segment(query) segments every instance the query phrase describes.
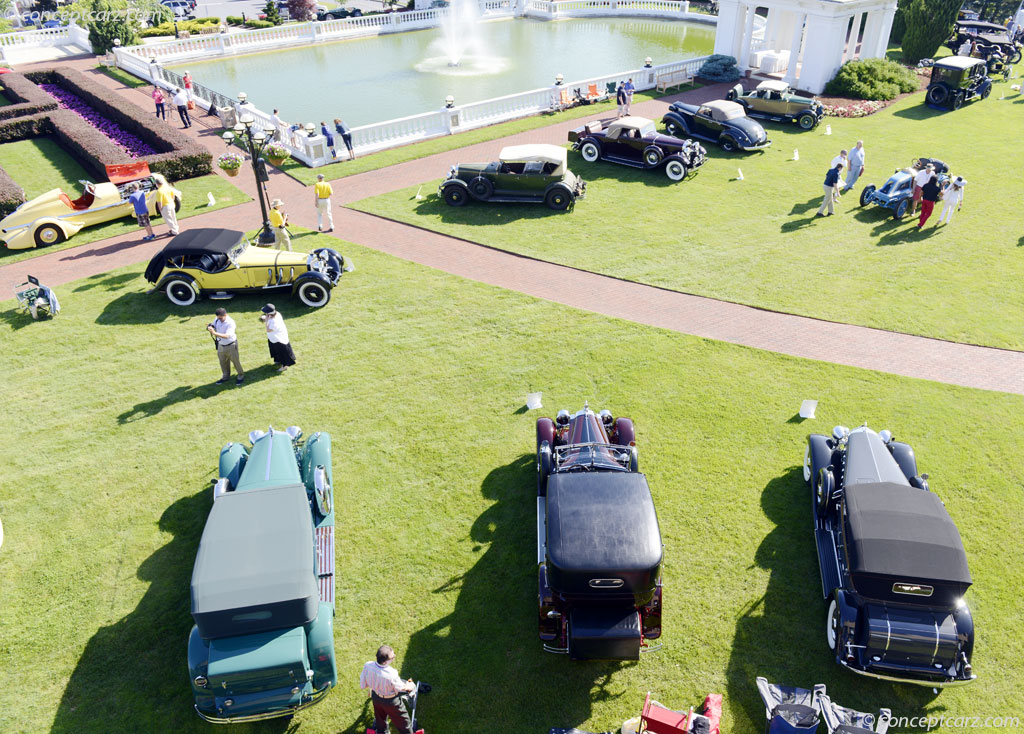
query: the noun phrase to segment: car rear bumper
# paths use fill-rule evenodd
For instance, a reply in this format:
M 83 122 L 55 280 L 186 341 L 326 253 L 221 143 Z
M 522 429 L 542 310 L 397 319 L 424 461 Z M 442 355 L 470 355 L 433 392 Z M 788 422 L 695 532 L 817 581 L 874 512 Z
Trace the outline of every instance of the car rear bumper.
M 198 706 L 194 707 L 198 716 L 208 723 L 219 724 L 238 724 L 249 723 L 287 716 L 291 716 L 304 709 L 309 708 L 322 700 L 333 686 L 329 683 L 321 689 L 312 693 L 309 699 L 294 705 L 263 712 L 233 716 L 216 716 L 201 711 Z
M 876 670 L 869 670 L 852 665 L 845 660 L 839 660 L 840 664 L 857 674 L 864 676 L 886 681 L 940 688 L 966 685 L 974 681 L 978 677 L 972 673 L 969 678 L 943 679 L 932 677 L 915 676 L 915 671 L 908 668 L 905 672 L 894 669 Z

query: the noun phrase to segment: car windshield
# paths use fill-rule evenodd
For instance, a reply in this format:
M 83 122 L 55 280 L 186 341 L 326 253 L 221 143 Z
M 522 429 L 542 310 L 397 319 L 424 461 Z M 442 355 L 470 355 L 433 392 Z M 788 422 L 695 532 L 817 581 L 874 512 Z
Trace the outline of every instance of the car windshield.
M 650 136 L 656 134 L 656 129 L 655 124 L 652 122 L 640 128 L 640 132 L 641 136 L 645 137 Z
M 238 260 L 242 254 L 245 252 L 249 245 L 248 241 L 243 238 L 237 245 L 228 252 L 228 259 L 232 265 L 237 265 Z

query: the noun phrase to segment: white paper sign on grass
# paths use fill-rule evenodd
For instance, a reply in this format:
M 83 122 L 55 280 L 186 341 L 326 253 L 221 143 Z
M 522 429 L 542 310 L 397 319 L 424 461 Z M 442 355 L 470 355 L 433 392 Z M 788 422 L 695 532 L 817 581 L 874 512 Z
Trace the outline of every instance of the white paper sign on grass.
M 804 400 L 801 404 L 799 412 L 799 417 L 806 419 L 815 419 L 815 412 L 818 401 L 814 400 Z
M 526 400 L 527 408 L 531 410 L 541 408 L 542 404 L 541 400 L 542 396 L 542 392 L 535 392 L 531 393 L 528 393 Z

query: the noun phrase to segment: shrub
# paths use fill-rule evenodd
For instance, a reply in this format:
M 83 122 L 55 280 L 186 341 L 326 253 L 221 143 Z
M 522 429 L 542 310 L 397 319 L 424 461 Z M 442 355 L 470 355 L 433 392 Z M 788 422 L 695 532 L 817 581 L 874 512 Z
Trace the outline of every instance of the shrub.
M 286 159 L 290 157 L 290 152 L 286 147 L 277 142 L 269 144 L 263 153 L 269 158 L 279 159 L 284 158 Z
M 276 0 L 268 0 L 263 10 L 265 20 L 273 25 L 279 25 L 283 22 L 278 9 Z
M 708 81 L 715 82 L 732 82 L 740 79 L 740 73 L 736 65 L 737 61 L 733 56 L 718 54 L 714 54 L 709 57 L 699 70 L 697 76 Z
M 140 32 L 141 37 L 174 36 L 175 32 L 173 21 L 148 28 Z M 214 23 L 203 23 L 198 20 L 186 21 L 178 21 L 178 31 L 187 31 L 190 33 L 199 33 L 202 29 L 214 26 L 219 26 L 219 19 Z
M 4 75 L 5 95 L 12 104 L 0 107 L 0 120 L 36 114 L 48 110 L 53 110 L 57 108 L 57 103 L 53 98 L 22 74 L 14 73 Z
M 243 19 L 239 16 L 226 16 L 225 21 L 226 25 L 235 25 L 235 26 L 243 24 Z
M 0 170 L 0 218 L 5 217 L 13 211 L 25 201 L 25 197 L 23 189 L 15 183 L 2 167 Z
M 125 22 L 125 15 L 128 10 L 128 6 L 126 0 L 96 0 L 92 8 L 97 19 L 88 21 L 89 39 L 95 54 L 104 54 L 114 46 L 114 39 L 119 40 L 121 46 L 132 46 L 141 42 L 135 25 Z
M 307 21 L 313 18 L 316 14 L 316 0 L 288 0 L 289 15 L 292 20 Z
M 208 17 L 197 17 L 193 22 L 203 25 L 215 25 L 219 26 L 221 22 L 220 17 L 216 16 L 210 16 Z
M 276 24 L 268 20 L 260 20 L 257 19 L 253 20 L 246 20 L 246 27 L 257 29 L 262 28 L 274 27 Z
M 832 80 L 825 87 L 825 95 L 871 100 L 890 100 L 902 93 L 917 91 L 919 84 L 916 75 L 910 70 L 891 60 L 878 58 L 852 60 L 843 65 Z

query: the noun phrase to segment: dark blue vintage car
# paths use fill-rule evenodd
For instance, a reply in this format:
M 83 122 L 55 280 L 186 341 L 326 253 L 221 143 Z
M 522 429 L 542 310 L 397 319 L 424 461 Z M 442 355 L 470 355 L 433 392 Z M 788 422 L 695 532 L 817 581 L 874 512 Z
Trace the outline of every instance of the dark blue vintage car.
M 662 120 L 669 135 L 680 137 L 690 136 L 718 144 L 724 150 L 728 152 L 739 150 L 749 151 L 766 148 L 771 144 L 763 127 L 757 122 L 748 117 L 743 106 L 736 102 L 724 100 L 713 100 L 699 106 L 678 102 L 672 104 Z
M 803 475 L 811 489 L 815 536 L 824 597 L 829 604 L 825 622 L 826 640 L 838 663 L 858 673 L 882 679 L 936 687 L 969 683 L 976 677 L 971 668 L 975 626 L 963 597 L 972 581 L 960 535 L 939 497 L 929 490 L 926 475 L 918 475 L 914 450 L 906 443 L 894 441 L 889 431 L 876 433 L 864 425 L 851 431 L 839 425 L 830 437 L 811 433 L 805 455 Z
M 892 218 L 899 220 L 905 216 L 912 203 L 915 176 L 928 164 L 932 165 L 939 178 L 939 185 L 944 186 L 949 179 L 947 165 L 938 159 L 928 158 L 915 159 L 911 167 L 896 170 L 880 189 L 873 185 L 868 185 L 862 191 L 859 199 L 861 207 L 873 204 L 892 210 Z

